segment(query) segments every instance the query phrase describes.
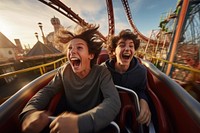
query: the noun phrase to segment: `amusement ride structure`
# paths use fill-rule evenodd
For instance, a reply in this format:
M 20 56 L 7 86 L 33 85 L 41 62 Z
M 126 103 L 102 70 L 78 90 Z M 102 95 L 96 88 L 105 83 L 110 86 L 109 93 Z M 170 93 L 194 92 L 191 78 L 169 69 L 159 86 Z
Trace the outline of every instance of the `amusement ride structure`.
M 137 54 L 139 57 L 150 61 L 156 65 L 159 69 L 175 80 L 180 83 L 184 86 L 187 86 L 187 80 L 198 82 L 198 85 L 193 85 L 196 93 L 200 94 L 199 83 L 200 77 L 198 76 L 200 72 L 199 68 L 200 56 L 200 41 L 199 36 L 200 30 L 200 22 L 199 18 L 200 14 L 200 5 L 198 0 L 180 0 L 177 2 L 176 11 L 170 12 L 164 17 L 162 19 L 160 23 L 160 28 L 158 31 L 152 30 L 150 37 L 144 36 L 137 28 L 132 18 L 131 11 L 129 5 L 128 0 L 121 0 L 130 26 L 135 34 L 137 34 L 143 45 L 141 47 L 138 51 Z M 60 1 L 58 0 L 38 0 L 56 10 L 77 24 L 81 26 L 87 26 L 89 23 L 84 20 L 69 7 Z M 106 0 L 108 17 L 108 34 L 106 37 L 99 32 L 99 36 L 105 41 L 111 36 L 115 34 L 115 21 L 114 17 L 113 4 L 112 0 Z M 190 78 L 187 76 L 191 76 L 191 72 L 193 74 Z M 190 68 L 183 69 L 188 66 Z M 180 75 L 184 74 L 184 76 L 180 77 Z M 198 86 L 197 90 L 194 86 Z M 193 61 L 193 64 L 189 63 Z M 198 100 L 200 98 L 196 97 Z

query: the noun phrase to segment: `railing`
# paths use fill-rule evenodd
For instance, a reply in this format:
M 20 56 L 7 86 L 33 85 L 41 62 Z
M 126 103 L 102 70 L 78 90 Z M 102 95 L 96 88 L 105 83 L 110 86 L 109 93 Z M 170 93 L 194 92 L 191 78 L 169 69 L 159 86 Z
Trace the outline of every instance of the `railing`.
M 197 69 L 190 67 L 180 64 L 168 61 L 161 58 L 156 57 L 150 54 L 142 53 L 137 52 L 139 53 L 137 54 L 142 54 L 144 56 L 149 56 L 147 57 L 151 59 L 150 62 L 152 62 L 154 65 L 157 64 L 156 62 L 160 61 L 164 63 L 171 64 L 175 67 L 178 68 L 179 68 L 190 71 L 195 73 L 199 73 L 200 75 L 200 70 L 198 69 Z
M 20 70 L 19 70 L 12 72 L 7 73 L 0 75 L 0 78 L 3 78 L 14 75 L 27 72 L 29 71 L 33 71 L 34 70 L 39 69 L 42 76 L 45 72 L 46 74 L 46 69 L 45 67 L 52 65 L 53 65 L 54 70 L 55 69 L 57 68 L 56 63 L 61 62 L 61 65 L 65 62 L 67 61 L 66 57 L 64 57 L 62 58 L 52 62 L 41 65 L 36 66 Z M 155 65 L 159 63 L 164 63 L 171 64 L 176 68 L 177 68 L 189 71 L 195 73 L 200 74 L 200 70 L 180 64 L 168 61 L 161 58 L 156 57 L 150 54 L 144 53 L 137 52 L 139 53 L 137 54 L 141 54 L 146 57 L 147 56 L 151 59 L 150 61 Z
M 58 67 L 60 67 L 55 64 L 61 62 L 61 65 L 65 63 L 67 60 L 67 58 L 65 57 L 62 58 L 52 62 L 36 66 L 24 69 L 11 72 L 0 75 L 0 78 L 3 78 L 14 75 L 27 72 L 29 71 L 33 71 L 34 70 L 39 69 L 42 76 L 45 72 L 46 74 L 46 68 L 45 67 L 52 65 L 53 65 L 53 68 L 56 69 Z
M 7 73 L 0 75 L 0 78 L 3 78 L 14 75 L 21 73 L 26 73 L 24 72 L 32 71 L 38 69 L 39 69 L 42 76 L 45 72 L 46 74 L 46 69 L 45 67 L 52 65 L 53 65 L 54 69 L 56 69 L 57 68 L 56 63 L 61 62 L 61 65 L 65 62 L 67 61 L 66 57 L 64 57 L 62 58 L 52 62 L 41 65 L 36 66 L 20 70 L 19 70 L 12 72 Z M 157 64 L 156 62 L 160 61 L 161 62 L 169 64 L 172 64 L 174 67 L 182 69 L 196 73 L 200 74 L 200 70 L 190 67 L 180 64 L 168 61 L 161 58 L 156 57 L 150 54 L 142 53 L 138 53 L 141 54 L 144 56 L 147 56 L 152 59 L 151 62 L 152 60 L 156 61 L 151 63 Z

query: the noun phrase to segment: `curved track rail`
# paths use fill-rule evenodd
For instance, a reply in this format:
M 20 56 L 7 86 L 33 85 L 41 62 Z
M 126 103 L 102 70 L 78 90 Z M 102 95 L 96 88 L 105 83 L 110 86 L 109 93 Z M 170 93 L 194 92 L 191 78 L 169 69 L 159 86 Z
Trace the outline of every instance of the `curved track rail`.
M 75 22 L 77 24 L 81 26 L 86 26 L 90 23 L 88 23 L 77 14 L 71 10 L 72 9 L 68 7 L 60 1 L 58 0 L 38 0 L 41 2 L 56 10 L 62 14 L 67 17 L 71 20 Z M 102 39 L 104 41 L 106 41 L 106 39 L 99 31 L 98 34 Z
M 128 2 L 128 0 L 121 0 L 125 10 L 129 24 L 130 24 L 133 30 L 138 36 L 139 38 L 145 42 L 149 42 L 148 41 L 153 44 L 157 44 L 157 41 L 155 40 L 153 40 L 145 36 L 138 30 L 133 21 L 130 8 Z
M 81 26 L 86 26 L 90 23 L 87 22 L 83 19 L 77 14 L 70 9 L 72 8 L 67 7 L 65 4 L 58 0 L 38 0 L 41 2 L 56 10 L 77 24 Z M 147 42 L 149 41 L 150 43 L 155 44 L 158 42 L 156 41 L 151 39 L 145 36 L 140 32 L 139 31 L 133 22 L 133 20 L 131 14 L 131 13 L 128 2 L 127 0 L 122 0 L 123 5 L 127 16 L 128 21 L 130 24 L 133 30 L 139 37 L 142 41 Z M 114 35 L 115 29 L 114 13 L 113 8 L 112 0 L 106 0 L 107 7 L 108 19 L 108 37 Z M 103 41 L 106 41 L 108 39 L 99 32 L 98 33 L 100 37 L 101 37 Z
M 115 25 L 114 16 L 113 7 L 112 0 L 106 0 L 107 7 L 108 17 L 108 23 L 109 25 L 108 28 L 109 26 L 108 37 L 114 35 L 115 31 Z

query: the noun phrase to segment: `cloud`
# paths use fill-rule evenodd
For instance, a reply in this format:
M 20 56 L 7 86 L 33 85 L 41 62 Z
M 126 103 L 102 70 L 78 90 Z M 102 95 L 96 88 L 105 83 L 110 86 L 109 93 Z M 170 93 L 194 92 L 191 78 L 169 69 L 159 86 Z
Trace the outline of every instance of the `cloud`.
M 143 5 L 145 2 L 145 0 L 132 0 L 134 1 L 129 1 L 129 6 L 133 13 L 138 13 L 141 9 L 142 7 L 143 9 Z
M 54 9 L 48 6 L 37 0 L 1 0 L 0 5 L 0 23 L 1 25 L 0 30 L 2 31 L 4 25 L 7 37 L 12 41 L 16 38 L 19 38 L 23 44 L 35 44 L 36 39 L 34 35 L 35 32 L 38 32 L 41 38 L 41 33 L 37 23 L 40 22 L 43 24 L 43 28 L 45 35 L 46 35 L 54 30 L 52 25 L 50 21 L 53 16 L 58 17 L 61 23 L 65 27 L 74 26 L 77 24 L 68 18 Z M 108 33 L 108 23 L 107 6 L 105 0 L 61 0 L 64 4 L 71 8 L 75 13 L 79 15 L 79 17 L 85 20 L 86 22 L 96 24 L 100 24 L 100 28 L 99 30 L 105 37 Z M 152 1 L 146 0 L 128 0 L 134 22 L 139 30 L 147 31 L 153 28 L 158 19 L 156 21 L 156 14 L 162 13 L 165 6 L 167 6 L 166 2 L 167 3 L 174 4 L 171 2 L 162 1 L 150 0 Z M 116 34 L 121 30 L 125 28 L 130 28 L 121 0 L 113 0 L 113 4 L 115 27 L 115 32 Z M 156 8 L 156 5 L 161 5 L 158 3 L 164 3 L 161 10 L 161 8 Z M 153 8 L 155 10 L 149 10 Z M 148 19 L 148 24 L 146 20 L 146 19 Z
M 50 19 L 55 16 L 55 17 L 59 18 L 61 23 L 64 27 L 75 26 L 76 24 L 71 20 L 50 7 L 38 1 L 32 1 L 20 0 L 12 1 L 2 0 L 4 1 L 0 3 L 0 16 L 5 16 L 4 18 L 2 17 L 0 19 L 3 19 L 2 23 L 6 24 L 5 27 L 10 27 L 11 30 L 8 32 L 12 32 L 12 34 L 7 34 L 9 39 L 13 42 L 14 39 L 19 38 L 23 44 L 30 44 L 32 45 L 36 43 L 35 41 L 36 41 L 34 34 L 36 32 L 38 32 L 40 38 L 41 36 L 41 32 L 38 25 L 38 22 L 41 22 L 43 25 L 43 30 L 45 34 L 46 35 L 54 30 L 52 25 L 51 24 Z M 108 31 L 107 10 L 105 1 L 93 0 L 89 1 L 77 0 L 74 0 L 70 1 L 62 1 L 69 7 L 77 14 L 83 19 L 87 22 L 100 25 L 100 31 L 104 31 L 102 33 L 103 35 L 107 35 Z
M 5 28 L 6 27 L 3 32 L 13 43 L 16 38 L 20 39 L 22 43 L 26 44 L 30 44 L 32 45 L 36 43 L 36 41 L 34 33 L 38 31 L 39 37 L 41 37 L 41 32 L 38 25 L 38 22 L 41 22 L 43 24 L 43 28 L 45 35 L 46 35 L 54 30 L 52 25 L 51 24 L 50 19 L 55 16 L 62 19 L 63 20 L 68 24 L 73 23 L 71 20 L 67 19 L 64 16 L 53 9 L 49 7 L 38 1 L 24 1 L 20 0 L 15 2 L 11 1 L 5 1 L 0 3 L 0 17 L 1 15 L 0 21 L 2 25 L 3 23 Z M 9 27 L 9 30 L 5 30 L 8 29 Z
M 63 1 L 63 3 L 65 3 L 69 8 L 70 6 L 71 10 L 75 12 L 75 13 L 80 15 L 80 17 L 86 16 L 87 15 L 89 16 L 99 14 L 100 11 L 105 8 L 106 5 L 104 4 L 106 4 L 105 1 L 99 0 L 89 0 L 91 1 L 85 0 L 72 0 L 70 1 Z
M 78 14 L 80 18 L 84 19 L 86 22 L 94 24 L 99 24 L 100 26 L 99 30 L 103 33 L 102 34 L 106 36 L 108 33 L 108 18 L 107 13 L 106 2 L 104 1 L 95 0 L 87 1 L 79 0 L 76 0 L 72 1 L 63 1 L 67 6 L 71 8 L 71 10 Z M 77 4 L 78 3 L 80 4 Z
M 152 5 L 147 6 L 147 9 L 153 9 L 157 8 L 157 5 L 156 4 L 152 4 Z

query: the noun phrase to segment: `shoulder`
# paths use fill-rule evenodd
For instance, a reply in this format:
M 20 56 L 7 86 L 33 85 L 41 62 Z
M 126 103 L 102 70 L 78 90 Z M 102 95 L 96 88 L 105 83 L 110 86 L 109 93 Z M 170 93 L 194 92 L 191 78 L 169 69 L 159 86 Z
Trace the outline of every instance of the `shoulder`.
M 63 72 L 67 69 L 70 69 L 71 67 L 68 61 L 65 63 L 65 64 L 58 68 L 58 72 Z
M 94 69 L 98 71 L 108 71 L 106 65 L 107 64 L 103 64 L 99 65 L 94 65 L 93 68 Z
M 134 61 L 132 62 L 135 62 L 135 70 L 136 68 L 139 72 L 140 70 L 140 73 L 147 73 L 147 70 L 145 66 L 141 63 L 140 59 L 139 59 L 135 57 L 133 59 Z
M 110 72 L 107 68 L 106 65 L 102 65 L 104 64 L 100 65 L 95 65 L 93 66 L 94 72 L 98 74 L 99 75 L 105 75 L 110 74 Z
M 143 69 L 146 69 L 146 67 L 142 64 L 141 59 L 137 58 L 138 57 L 133 57 L 133 62 L 136 62 L 134 63 Z
M 108 60 L 106 61 L 102 63 L 101 62 L 101 66 L 103 66 L 109 69 L 110 70 L 114 69 L 113 68 L 114 61 L 112 60 Z
M 144 72 L 145 71 L 146 73 L 147 69 L 142 63 L 139 58 L 138 60 L 137 58 L 138 62 L 138 63 L 141 68 L 141 70 L 142 68 Z
M 109 64 L 110 61 L 111 63 L 111 59 L 109 59 L 105 61 L 100 64 L 102 67 L 102 65 L 107 67 Z

